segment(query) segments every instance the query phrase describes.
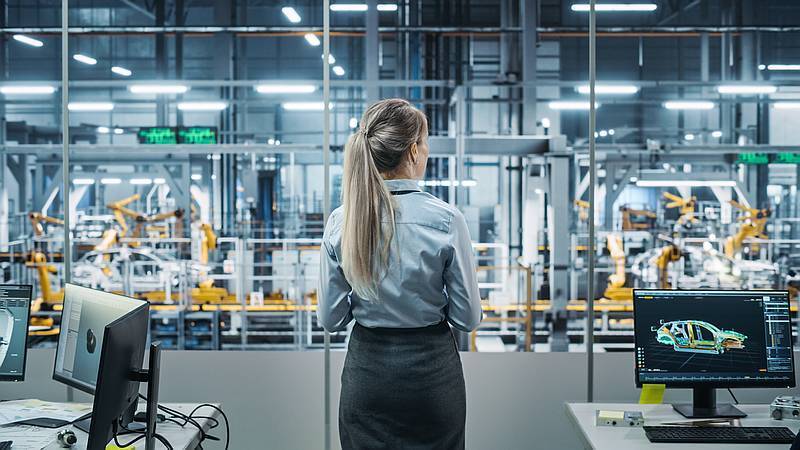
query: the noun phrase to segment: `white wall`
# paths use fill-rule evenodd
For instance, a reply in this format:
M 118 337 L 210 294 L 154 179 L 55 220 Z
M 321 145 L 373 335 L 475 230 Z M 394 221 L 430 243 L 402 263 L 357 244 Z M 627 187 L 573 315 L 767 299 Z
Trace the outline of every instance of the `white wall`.
M 309 450 L 323 448 L 323 352 L 211 352 L 169 351 L 164 353 L 161 392 L 162 401 L 185 402 L 220 401 L 232 421 L 232 449 L 254 449 Z M 586 355 L 578 353 L 507 353 L 493 354 L 463 353 L 462 357 L 466 379 L 468 412 L 467 449 L 580 449 L 580 441 L 565 414 L 564 402 L 585 400 L 586 384 Z M 596 401 L 636 402 L 638 393 L 634 386 L 632 353 L 607 353 L 596 355 Z M 65 388 L 51 380 L 53 353 L 51 349 L 34 349 L 29 353 L 27 382 L 0 384 L 0 400 L 36 397 L 48 400 L 65 400 Z M 337 444 L 336 417 L 340 373 L 345 353 L 336 351 L 332 355 L 333 442 Z M 769 402 L 778 394 L 799 392 L 773 389 L 761 390 L 736 390 L 737 397 L 744 403 Z M 667 392 L 667 401 L 686 401 L 690 391 L 676 390 Z M 719 391 L 720 401 L 728 401 L 727 394 Z

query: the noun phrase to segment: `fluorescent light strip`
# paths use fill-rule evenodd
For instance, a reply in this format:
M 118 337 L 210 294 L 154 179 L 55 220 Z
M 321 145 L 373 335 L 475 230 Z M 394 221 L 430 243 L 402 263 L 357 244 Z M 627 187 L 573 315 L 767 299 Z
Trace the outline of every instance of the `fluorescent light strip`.
M 800 64 L 770 64 L 766 66 L 766 70 L 775 71 L 800 71 Z
M 315 47 L 320 46 L 321 42 L 320 40 L 315 34 L 311 33 L 308 33 L 304 35 L 305 40 L 310 44 L 310 45 Z
M 101 178 L 100 182 L 103 184 L 110 185 L 114 185 L 121 184 L 122 180 L 119 178 Z
M 286 102 L 282 104 L 283 109 L 290 111 L 324 111 L 324 102 Z M 330 109 L 333 109 L 333 104 L 329 104 Z
M 152 180 L 148 178 L 134 178 L 129 180 L 130 185 L 148 185 L 152 184 Z
M 773 107 L 776 109 L 786 109 L 784 110 L 793 109 L 800 109 L 800 101 L 780 101 L 782 102 L 777 102 L 773 103 Z
M 140 84 L 138 85 L 131 85 L 127 88 L 131 93 L 140 94 L 181 94 L 186 92 L 190 89 L 184 85 L 172 85 L 166 84 L 162 85 L 150 84 Z
M 659 7 L 655 4 L 649 3 L 608 3 L 604 4 L 595 4 L 595 12 L 650 12 L 654 11 Z M 571 6 L 571 10 L 577 12 L 590 12 L 590 4 L 581 3 L 579 4 L 574 4 Z
M 709 110 L 715 108 L 715 103 L 708 101 L 668 101 L 663 103 L 663 105 L 666 109 L 673 110 Z
M 77 178 L 72 181 L 73 184 L 78 185 L 92 185 L 96 182 L 95 181 L 94 179 L 86 178 Z
M 124 134 L 124 129 L 120 128 L 114 128 L 113 132 L 115 133 L 113 134 L 119 135 Z
M 715 138 L 720 138 L 723 136 L 723 132 L 719 130 L 714 130 L 716 131 L 712 131 L 711 136 Z
M 634 85 L 595 85 L 595 94 L 635 94 L 639 92 L 640 88 Z M 577 92 L 581 94 L 588 95 L 590 90 L 590 85 L 582 85 L 577 88 Z
M 122 76 L 128 77 L 132 75 L 132 71 L 128 69 L 118 66 L 113 66 L 111 69 L 112 72 Z
M 228 106 L 227 102 L 220 101 L 216 102 L 212 101 L 213 102 L 182 102 L 178 103 L 177 108 L 182 111 L 220 111 L 226 109 Z
M 590 110 L 590 105 L 589 101 L 551 101 L 548 105 L 550 109 L 557 110 Z M 602 104 L 595 102 L 595 109 L 599 108 Z
M 316 91 L 316 86 L 312 85 L 291 84 L 287 85 L 283 84 L 262 84 L 255 87 L 256 91 L 262 94 L 308 94 Z
M 98 64 L 96 59 L 86 55 L 80 54 L 75 54 L 74 56 L 73 54 L 73 59 L 79 62 L 89 65 L 94 65 Z
M 28 95 L 49 94 L 53 94 L 56 90 L 56 88 L 52 86 L 32 86 L 10 85 L 0 87 L 0 93 L 7 95 Z
M 300 16 L 296 10 L 292 7 L 284 7 L 280 10 L 288 20 L 292 23 L 298 23 L 302 20 Z
M 191 174 L 190 178 L 194 181 L 198 181 L 202 180 L 202 175 L 200 174 L 194 173 L 196 174 Z
M 100 126 L 96 128 L 97 133 L 104 134 L 109 134 L 111 130 L 110 129 L 110 128 L 104 126 Z
M 736 187 L 736 182 L 732 180 L 713 180 L 709 181 L 705 180 L 637 180 L 636 185 L 640 187 Z
M 336 76 L 341 76 L 345 75 L 345 71 L 342 67 L 337 65 L 338 66 L 334 66 L 332 70 Z
M 167 183 L 165 182 L 167 181 L 163 178 L 155 178 L 153 181 L 153 183 L 159 185 Z
M 114 109 L 114 104 L 109 102 L 71 102 L 67 104 L 70 111 L 110 111 Z
M 367 11 L 369 5 L 363 4 L 338 4 L 330 4 L 330 11 L 343 12 L 360 12 Z
M 777 92 L 777 86 L 768 85 L 721 85 L 717 87 L 717 91 L 721 94 L 769 94 Z
M 14 40 L 25 44 L 30 46 L 37 47 L 41 47 L 44 45 L 42 41 L 20 34 L 16 34 L 12 36 Z
M 396 4 L 379 4 L 377 5 L 377 9 L 378 11 L 387 12 L 394 12 L 398 10 L 398 5 Z

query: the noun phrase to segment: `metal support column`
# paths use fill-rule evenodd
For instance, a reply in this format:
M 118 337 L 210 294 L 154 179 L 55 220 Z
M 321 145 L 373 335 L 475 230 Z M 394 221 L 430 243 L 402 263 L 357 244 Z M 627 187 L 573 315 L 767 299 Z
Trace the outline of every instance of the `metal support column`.
M 366 14 L 366 38 L 364 43 L 365 55 L 364 61 L 365 73 L 365 77 L 368 84 L 366 89 L 367 101 L 370 104 L 380 99 L 380 87 L 375 84 L 379 78 L 379 57 L 380 35 L 378 31 L 379 25 L 379 13 L 377 9 L 378 4 L 378 0 L 368 0 L 367 3 L 368 8 Z
M 323 0 L 323 150 L 323 178 L 324 186 L 323 191 L 324 195 L 323 204 L 323 220 L 326 224 L 330 211 L 330 121 L 331 117 L 330 104 L 330 69 L 329 65 L 330 45 L 330 0 Z M 331 450 L 331 379 L 330 346 L 330 333 L 325 329 L 324 334 L 324 366 L 323 370 L 324 396 L 324 450 Z
M 596 140 L 595 136 L 596 124 L 596 94 L 595 90 L 596 76 L 596 0 L 590 0 L 589 23 L 589 99 L 590 106 L 589 115 L 589 181 L 588 242 L 587 256 L 588 262 L 587 292 L 585 338 L 585 342 L 587 357 L 587 401 L 592 403 L 594 395 L 594 357 L 593 353 L 594 335 L 594 306 L 595 256 L 595 192 L 597 167 L 596 166 Z M 620 183 L 626 183 L 625 178 Z
M 572 159 L 569 155 L 559 156 L 549 156 L 549 199 L 547 209 L 547 216 L 548 244 L 550 248 L 550 265 L 548 274 L 551 305 L 552 322 L 551 337 L 551 351 L 567 351 L 569 342 L 567 334 L 567 309 L 569 289 L 570 254 L 570 219 L 572 214 L 571 201 L 571 184 L 563 181 L 572 179 L 571 175 Z
M 62 182 L 61 191 L 64 214 L 64 246 L 63 250 L 64 272 L 64 283 L 70 283 L 72 274 L 71 270 L 72 264 L 70 232 L 69 189 L 70 185 L 69 168 L 69 112 L 68 108 L 69 90 L 69 0 L 62 0 L 62 21 L 61 38 L 62 42 L 61 67 L 62 81 L 61 79 L 62 101 L 61 109 L 62 127 Z
M 538 12 L 536 0 L 521 0 L 522 51 L 523 66 L 522 69 L 522 77 L 526 87 L 523 88 L 522 125 L 522 134 L 529 135 L 537 134 L 537 93 L 535 85 L 537 74 L 537 25 L 538 21 L 537 14 Z
M 155 33 L 155 51 L 156 69 L 157 77 L 162 80 L 167 78 L 167 67 L 168 69 L 166 42 L 166 37 L 164 33 Z M 156 122 L 158 126 L 169 126 L 169 114 L 167 104 L 167 99 L 165 95 L 157 95 L 157 101 Z M 157 27 L 164 27 L 166 23 L 166 0 L 156 0 L 155 5 L 155 23 Z

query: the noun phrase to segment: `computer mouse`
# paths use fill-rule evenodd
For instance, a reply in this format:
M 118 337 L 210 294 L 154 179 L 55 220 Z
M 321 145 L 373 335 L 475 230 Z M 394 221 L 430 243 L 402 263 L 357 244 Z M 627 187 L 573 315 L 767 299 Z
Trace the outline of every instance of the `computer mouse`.
M 95 335 L 91 329 L 87 329 L 87 351 L 90 353 L 94 353 L 96 348 L 97 342 L 96 336 Z

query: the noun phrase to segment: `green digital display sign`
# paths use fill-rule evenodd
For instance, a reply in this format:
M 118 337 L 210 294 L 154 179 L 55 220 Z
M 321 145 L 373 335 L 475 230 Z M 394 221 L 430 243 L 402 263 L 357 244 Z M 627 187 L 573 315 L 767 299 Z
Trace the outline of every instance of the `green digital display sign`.
M 178 142 L 184 144 L 217 144 L 217 129 L 214 127 L 180 127 L 178 130 Z
M 168 144 L 178 144 L 176 129 L 171 127 L 141 127 L 137 134 L 138 142 L 141 144 L 155 144 L 159 145 Z
M 778 153 L 775 158 L 774 162 L 778 164 L 800 164 L 800 153 L 782 152 L 784 153 Z
M 753 165 L 764 164 L 769 164 L 769 155 L 765 153 L 739 153 L 738 156 L 737 163 L 742 164 L 749 164 Z
M 216 127 L 141 127 L 137 135 L 139 144 L 154 145 L 183 144 L 191 145 L 200 144 L 218 144 L 218 133 Z

